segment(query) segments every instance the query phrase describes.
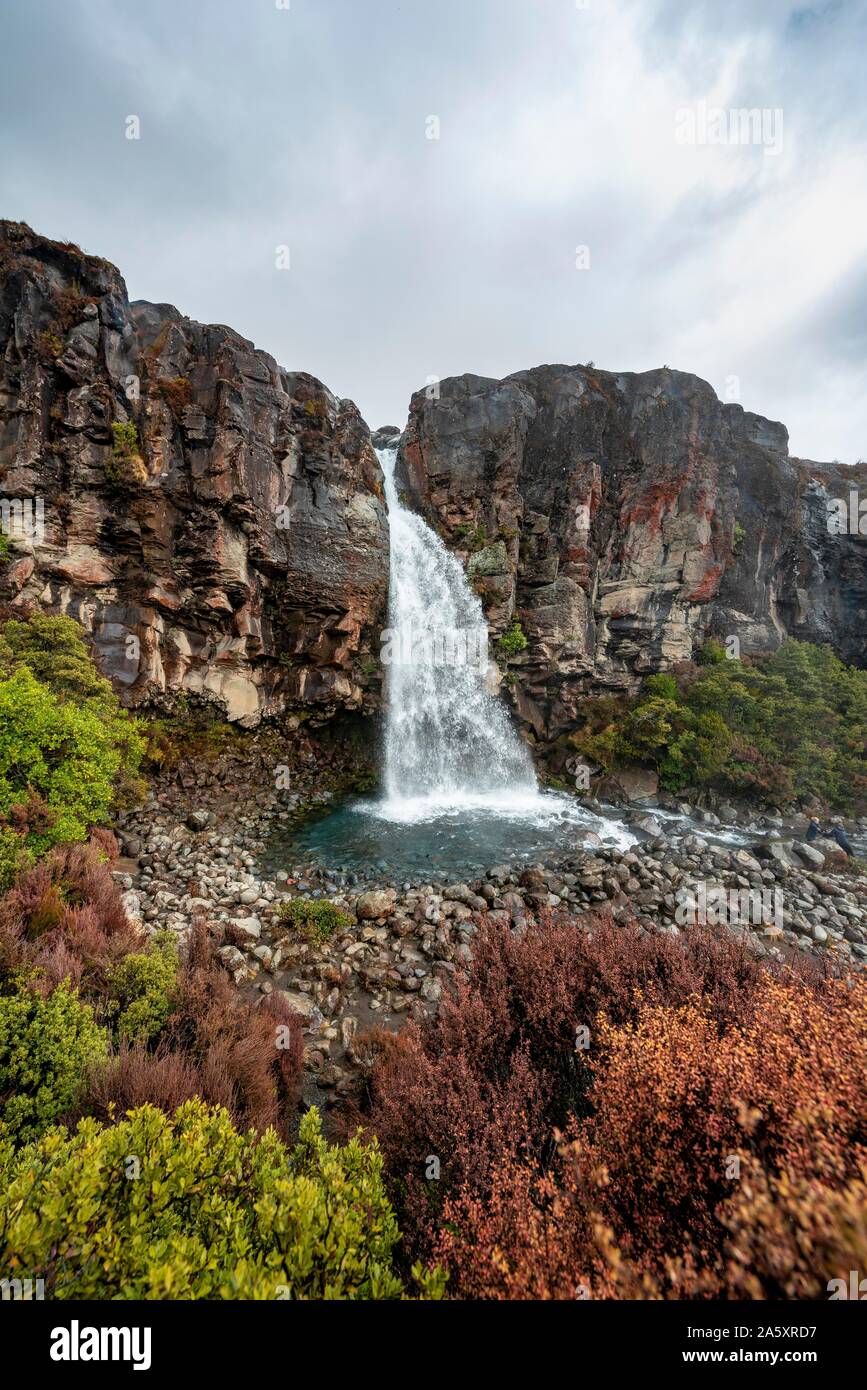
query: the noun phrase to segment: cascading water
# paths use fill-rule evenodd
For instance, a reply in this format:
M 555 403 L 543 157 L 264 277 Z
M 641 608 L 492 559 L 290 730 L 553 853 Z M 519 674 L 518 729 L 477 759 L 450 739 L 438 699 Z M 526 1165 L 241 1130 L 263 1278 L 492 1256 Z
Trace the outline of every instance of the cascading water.
M 422 518 L 401 506 L 395 479 L 396 448 L 378 450 L 383 469 L 390 530 L 390 565 L 389 626 L 383 640 L 383 663 L 386 669 L 387 713 L 384 774 L 385 802 L 382 813 L 408 818 L 450 807 L 524 803 L 536 795 L 536 781 L 529 753 L 510 724 L 505 710 L 489 687 L 492 672 L 488 656 L 488 633 L 480 600 L 472 590 L 461 565 Z
M 535 862 L 547 855 L 570 856 L 585 843 L 633 844 L 635 838 L 622 822 L 585 807 L 577 797 L 539 789 L 530 756 L 497 697 L 482 606 L 460 564 L 422 518 L 402 507 L 395 482 L 396 449 L 380 450 L 389 518 L 391 562 L 388 629 L 383 633 L 381 657 L 385 673 L 387 706 L 382 796 L 348 801 L 273 842 L 268 861 L 276 870 L 300 858 L 336 873 L 377 880 L 428 882 L 473 877 L 498 863 Z

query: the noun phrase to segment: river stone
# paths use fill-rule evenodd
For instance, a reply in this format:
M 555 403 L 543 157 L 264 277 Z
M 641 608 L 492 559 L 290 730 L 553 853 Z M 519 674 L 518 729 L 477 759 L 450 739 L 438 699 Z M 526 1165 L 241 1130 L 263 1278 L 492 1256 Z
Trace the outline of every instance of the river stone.
M 825 855 L 819 850 L 815 848 L 813 844 L 799 841 L 794 843 L 792 847 L 795 853 L 811 867 L 822 868 L 825 863 Z
M 385 890 L 372 890 L 361 895 L 358 899 L 356 905 L 356 914 L 360 920 L 375 920 L 389 915 L 392 911 L 396 902 L 397 895 L 395 890 L 389 889 Z
M 140 925 L 142 913 L 141 900 L 139 893 L 131 888 L 122 894 L 121 901 L 124 910 L 128 918 L 133 925 Z
M 318 1025 L 322 1020 L 322 1016 L 312 997 L 299 991 L 286 989 L 276 991 L 295 1012 L 299 1014 L 306 1023 Z
M 261 923 L 257 917 L 246 917 L 233 920 L 230 925 L 235 936 L 250 941 L 257 941 L 261 935 Z
M 784 869 L 800 869 L 801 865 L 792 853 L 790 848 L 782 842 L 770 842 L 762 847 L 763 857 L 770 859 Z
M 633 826 L 654 837 L 661 835 L 662 828 L 659 822 L 651 815 L 644 814 L 637 817 L 632 823 Z

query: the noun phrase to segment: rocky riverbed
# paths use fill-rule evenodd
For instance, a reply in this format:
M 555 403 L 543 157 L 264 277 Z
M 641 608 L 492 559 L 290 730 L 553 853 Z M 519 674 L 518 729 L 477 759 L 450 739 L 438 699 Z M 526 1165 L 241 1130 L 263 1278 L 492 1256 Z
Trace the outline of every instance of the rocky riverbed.
M 146 805 L 124 817 L 117 827 L 124 854 L 117 867 L 129 913 L 150 933 L 168 927 L 185 940 L 197 919 L 208 921 L 223 964 L 242 991 L 262 996 L 279 989 L 303 1017 L 305 1030 L 305 1099 L 329 1107 L 351 1090 L 361 1061 L 356 1040 L 374 1024 L 396 1030 L 406 1018 L 435 1010 L 447 979 L 469 958 L 480 912 L 518 930 L 544 910 L 578 915 L 606 907 L 618 923 L 637 922 L 642 930 L 675 934 L 702 920 L 740 934 L 756 955 L 818 956 L 837 966 L 861 969 L 867 965 L 867 880 L 833 841 L 803 842 L 787 833 L 785 825 L 765 825 L 757 842 L 749 846 L 722 843 L 726 830 L 710 812 L 706 826 L 671 819 L 671 806 L 633 811 L 629 819 L 642 841 L 626 850 L 600 846 L 589 833 L 571 848 L 535 864 L 495 864 L 470 880 L 398 884 L 291 862 L 268 878 L 260 864 L 275 826 L 316 801 L 316 763 L 293 779 L 293 791 L 254 791 L 254 776 L 239 771 L 235 782 L 200 774 L 156 791 Z M 279 916 L 279 903 L 296 895 L 327 900 L 346 915 L 348 925 L 316 943 Z

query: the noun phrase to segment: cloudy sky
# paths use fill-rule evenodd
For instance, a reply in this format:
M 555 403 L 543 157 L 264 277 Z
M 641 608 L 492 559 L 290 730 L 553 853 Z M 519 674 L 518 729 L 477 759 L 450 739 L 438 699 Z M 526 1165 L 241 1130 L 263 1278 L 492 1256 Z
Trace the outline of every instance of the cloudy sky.
M 430 379 L 468 371 L 497 376 L 545 362 L 593 362 L 612 370 L 641 370 L 666 363 L 708 378 L 720 395 L 789 425 L 792 454 L 850 462 L 867 454 L 867 158 L 867 0 L 683 0 L 201 0 L 0 0 L 0 213 L 116 261 L 134 298 L 169 301 L 197 320 L 229 323 L 290 368 L 309 370 L 358 403 L 370 425 L 404 422 L 410 393 Z M 731 113 L 743 107 L 767 112 L 757 139 L 743 144 Z

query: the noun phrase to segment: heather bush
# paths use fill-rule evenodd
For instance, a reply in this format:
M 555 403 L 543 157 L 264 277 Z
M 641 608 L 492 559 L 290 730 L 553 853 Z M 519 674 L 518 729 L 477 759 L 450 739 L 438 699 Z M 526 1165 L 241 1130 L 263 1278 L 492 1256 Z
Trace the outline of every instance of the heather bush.
M 403 1226 L 413 1252 L 428 1253 L 439 1228 L 443 1197 L 465 1185 L 484 1199 L 491 1191 L 492 1175 L 502 1162 L 545 1164 L 553 1151 L 553 1130 L 588 1112 L 595 1036 L 600 1013 L 616 1024 L 635 1020 L 643 1000 L 675 1006 L 702 998 L 717 1027 L 748 1013 L 760 967 L 739 942 L 699 929 L 679 939 L 645 934 L 630 926 L 616 927 L 602 915 L 580 920 L 548 916 L 519 934 L 482 919 L 475 937 L 473 966 L 444 995 L 437 1018 L 421 1024 L 410 1023 L 396 1036 L 379 1034 L 374 1041 L 378 1054 L 370 1085 L 369 1124 L 383 1145 Z M 426 1176 L 430 1158 L 439 1160 L 439 1180 L 430 1182 Z M 590 1050 L 584 1050 L 579 1029 L 589 1029 Z
M 446 1204 L 434 1253 L 450 1267 L 456 1291 L 466 1297 L 525 1298 L 616 1297 L 705 1297 L 826 1298 L 829 1281 L 865 1264 L 867 1240 L 863 1219 L 867 1166 L 867 1069 L 862 1042 L 867 1031 L 867 982 L 763 977 L 755 982 L 749 1018 L 723 1028 L 698 1001 L 682 1006 L 642 1005 L 635 1022 L 615 1026 L 601 1018 L 589 1116 L 572 1118 L 551 1165 L 499 1162 L 488 1195 L 466 1183 Z
M 0 1129 L 18 1143 L 38 1136 L 74 1103 L 84 1084 L 89 1067 L 107 1052 L 107 1034 L 94 1021 L 93 1012 L 64 982 L 45 999 L 22 984 L 13 992 L 0 997 Z
M 199 1093 L 210 1102 L 224 1107 L 242 1128 L 254 1127 L 261 1131 L 275 1125 L 284 1135 L 293 1123 L 302 1069 L 303 1044 L 301 1019 L 277 990 L 254 1004 L 240 995 L 216 960 L 206 931 L 200 927 L 193 938 L 190 959 L 179 975 L 175 1006 L 162 1036 L 163 1049 L 183 1054 L 195 1069 Z
M 107 1129 L 91 1118 L 81 1122 L 73 1136 L 56 1129 L 18 1153 L 0 1152 L 0 1256 L 4 1269 L 26 1269 L 31 1277 L 44 1278 L 47 1297 L 66 1299 L 396 1299 L 408 1294 L 394 1268 L 393 1253 L 400 1234 L 385 1192 L 378 1150 L 355 1139 L 344 1147 L 331 1147 L 323 1140 L 316 1110 L 304 1116 L 296 1149 L 288 1151 L 271 1130 L 261 1136 L 236 1130 L 226 1110 L 189 1100 L 172 1116 L 146 1105 Z M 420 1272 L 417 1287 L 424 1297 L 441 1296 L 442 1278 Z
M 519 933 L 481 920 L 472 963 L 444 997 L 439 1016 L 377 1041 L 368 1122 L 379 1136 L 410 1259 L 420 1257 L 446 1266 L 454 1296 L 491 1298 L 826 1297 L 828 1281 L 863 1265 L 867 1252 L 863 1205 L 867 1184 L 867 977 L 822 975 L 816 967 L 759 964 L 728 934 L 691 930 L 678 937 L 645 935 L 597 917 L 583 930 L 579 920 L 549 917 Z
M 122 902 L 121 891 L 112 876 L 106 854 L 117 852 L 112 838 L 103 833 L 85 845 L 57 846 L 35 865 L 21 873 L 12 887 L 0 899 L 0 984 L 13 975 L 27 975 L 42 992 L 68 978 L 88 999 L 102 1003 L 108 1000 L 108 972 L 131 952 L 141 949 L 141 932 L 128 921 Z

